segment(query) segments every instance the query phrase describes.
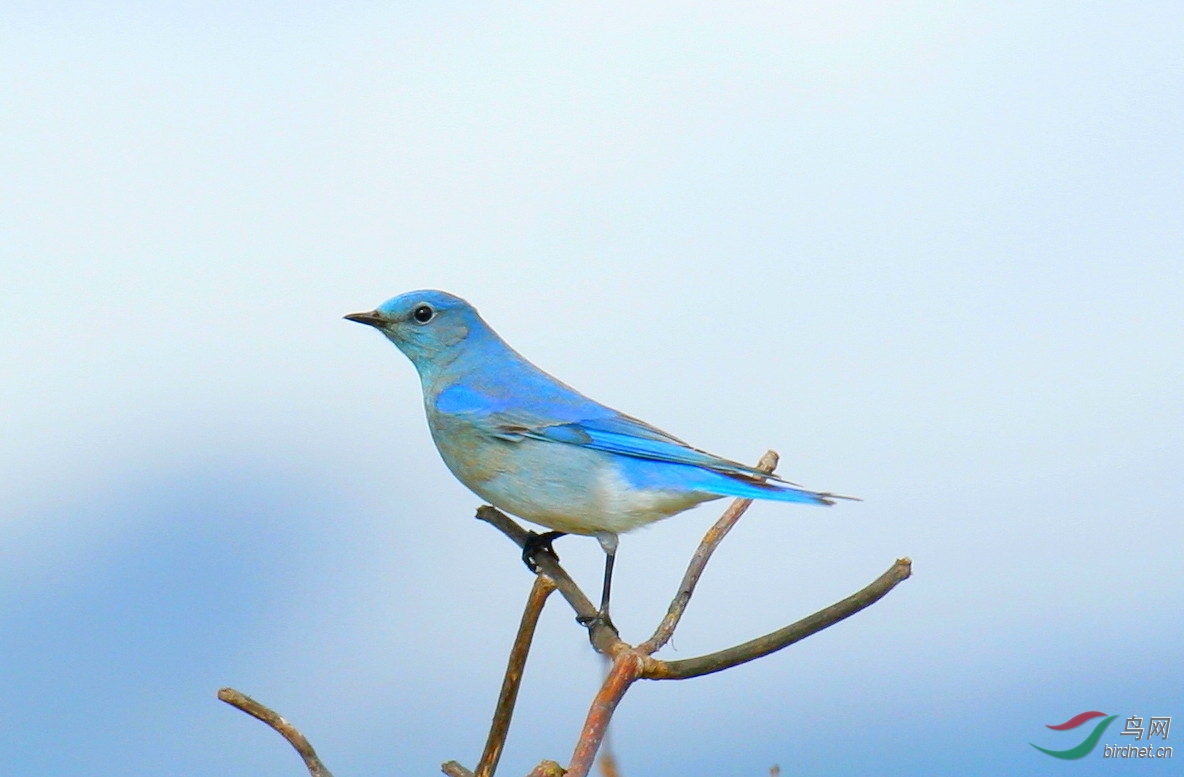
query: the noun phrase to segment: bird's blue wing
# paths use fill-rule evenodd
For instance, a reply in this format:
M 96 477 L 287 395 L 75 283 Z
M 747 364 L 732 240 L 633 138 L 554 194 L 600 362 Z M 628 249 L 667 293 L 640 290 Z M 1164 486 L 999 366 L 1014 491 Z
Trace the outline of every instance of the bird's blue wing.
M 772 481 L 785 482 L 776 475 L 702 451 L 657 428 L 588 399 L 563 386 L 559 392 L 546 384 L 532 392 L 528 402 L 487 385 L 479 387 L 469 384 L 455 384 L 437 394 L 434 404 L 438 412 L 463 418 L 489 436 L 509 441 L 532 439 L 579 446 L 625 456 L 698 467 L 730 476 L 758 482 Z
M 690 446 L 677 438 L 636 419 L 619 414 L 614 417 L 588 420 L 571 423 L 551 425 L 533 430 L 527 435 L 533 438 L 565 443 L 632 457 L 695 466 L 732 476 L 761 481 L 780 478 L 750 466 L 722 458 Z

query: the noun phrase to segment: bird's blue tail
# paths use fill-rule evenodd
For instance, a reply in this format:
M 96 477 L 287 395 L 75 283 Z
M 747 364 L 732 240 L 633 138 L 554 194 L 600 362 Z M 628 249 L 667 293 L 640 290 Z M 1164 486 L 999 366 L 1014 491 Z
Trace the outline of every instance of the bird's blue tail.
M 632 486 L 643 488 L 682 491 L 695 491 L 733 497 L 826 505 L 833 504 L 834 500 L 852 498 L 824 492 L 816 492 L 788 483 L 777 481 L 760 482 L 754 478 L 724 473 L 693 465 L 622 456 L 616 459 L 619 470 Z
M 832 505 L 836 498 L 847 498 L 828 493 L 816 492 L 774 481 L 763 483 L 741 480 L 737 478 L 720 475 L 715 478 L 710 478 L 711 482 L 706 484 L 704 490 L 722 495 L 750 499 L 760 499 L 811 504 Z

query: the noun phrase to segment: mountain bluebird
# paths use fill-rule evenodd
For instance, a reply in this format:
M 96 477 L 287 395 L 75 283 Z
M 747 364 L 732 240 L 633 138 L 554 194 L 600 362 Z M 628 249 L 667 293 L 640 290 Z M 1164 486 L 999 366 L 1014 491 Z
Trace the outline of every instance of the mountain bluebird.
M 438 451 L 449 469 L 464 485 L 496 507 L 553 531 L 536 536 L 522 557 L 533 568 L 531 555 L 566 533 L 596 536 L 607 556 L 599 617 L 607 623 L 612 571 L 618 534 L 676 514 L 703 502 L 727 496 L 829 505 L 837 495 L 806 490 L 763 471 L 695 449 L 672 435 L 590 399 L 533 365 L 505 343 L 465 300 L 441 291 L 423 290 L 396 296 L 372 311 L 347 315 L 346 319 L 376 327 L 412 361 L 420 376 L 428 426 Z

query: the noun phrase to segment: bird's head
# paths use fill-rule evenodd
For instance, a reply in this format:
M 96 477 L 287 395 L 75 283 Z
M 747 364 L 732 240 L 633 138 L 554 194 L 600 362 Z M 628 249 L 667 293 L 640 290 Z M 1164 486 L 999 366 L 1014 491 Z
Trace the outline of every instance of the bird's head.
M 420 371 L 452 361 L 459 345 L 471 334 L 487 328 L 473 307 L 465 300 L 445 292 L 433 290 L 422 290 L 403 294 L 386 301 L 374 310 L 346 315 L 345 319 L 375 327 L 398 347 L 415 365 Z

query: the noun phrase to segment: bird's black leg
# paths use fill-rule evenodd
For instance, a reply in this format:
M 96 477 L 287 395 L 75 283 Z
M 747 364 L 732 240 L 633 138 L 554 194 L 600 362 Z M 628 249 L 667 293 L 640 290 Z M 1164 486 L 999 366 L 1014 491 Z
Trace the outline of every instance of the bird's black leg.
M 567 534 L 556 530 L 540 534 L 532 531 L 522 549 L 522 559 L 524 563 L 531 572 L 537 574 L 540 570 L 534 558 L 541 550 L 550 553 L 558 562 L 558 556 L 551 545 L 553 541 Z
M 601 601 L 599 611 L 595 618 L 577 618 L 584 625 L 590 625 L 598 620 L 616 631 L 616 626 L 612 623 L 609 613 L 612 575 L 618 543 L 618 538 L 615 533 L 605 532 L 597 532 L 596 536 L 606 555 Z

